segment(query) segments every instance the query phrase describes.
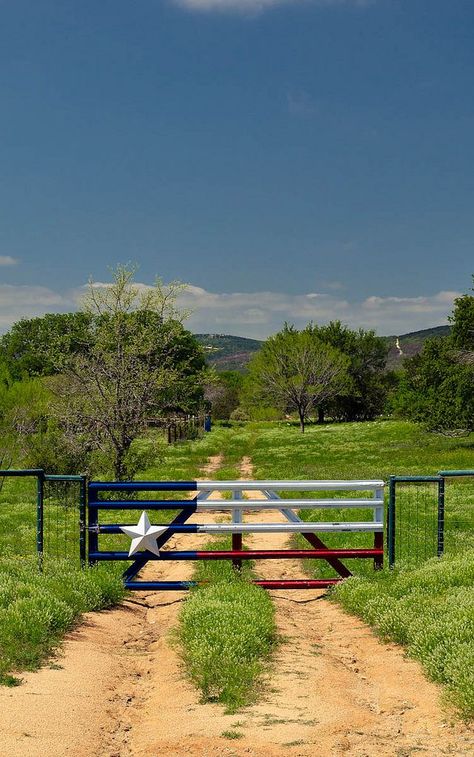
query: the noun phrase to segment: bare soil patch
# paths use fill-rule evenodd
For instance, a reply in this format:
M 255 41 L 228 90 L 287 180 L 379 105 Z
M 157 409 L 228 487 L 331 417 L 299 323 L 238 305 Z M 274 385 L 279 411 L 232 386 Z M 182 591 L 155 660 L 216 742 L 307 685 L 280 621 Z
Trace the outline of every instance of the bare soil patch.
M 201 473 L 205 481 L 222 466 L 223 461 L 224 457 L 222 453 L 209 457 L 207 463 L 201 467 Z
M 474 753 L 473 730 L 461 723 L 452 723 L 440 704 L 438 687 L 426 681 L 417 663 L 407 660 L 399 646 L 381 644 L 366 625 L 341 611 L 319 591 L 272 591 L 282 641 L 264 681 L 260 700 L 237 715 L 226 715 L 220 705 L 200 703 L 199 692 L 187 681 L 178 655 L 170 639 L 184 595 L 176 592 L 136 594 L 116 610 L 88 615 L 81 626 L 68 637 L 56 665 L 26 676 L 24 685 L 15 689 L 0 689 L 0 754 L 12 757 L 61 757 L 154 757 L 158 755 L 208 757 L 307 757 L 317 754 L 354 757 L 426 755 L 469 755 Z M 260 561 L 258 571 L 263 578 L 304 577 L 299 562 L 290 560 Z M 186 579 L 193 573 L 190 563 L 152 563 L 146 568 L 148 578 Z M 284 548 L 285 534 L 260 534 L 246 540 L 250 547 Z M 196 548 L 204 537 L 180 535 L 172 538 L 170 547 Z M 248 514 L 246 519 L 274 521 L 280 518 L 272 511 Z M 210 522 L 210 513 L 193 515 L 194 522 Z M 251 478 L 251 461 L 240 469 L 243 478 Z

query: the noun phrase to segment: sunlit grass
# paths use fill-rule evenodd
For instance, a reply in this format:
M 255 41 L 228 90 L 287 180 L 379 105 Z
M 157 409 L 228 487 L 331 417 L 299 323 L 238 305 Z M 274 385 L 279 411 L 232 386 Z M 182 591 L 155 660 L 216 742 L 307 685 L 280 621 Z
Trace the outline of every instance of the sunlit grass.
M 205 583 L 192 591 L 182 609 L 177 636 L 188 676 L 201 691 L 204 701 L 217 701 L 225 705 L 228 712 L 234 712 L 240 707 L 252 701 L 258 687 L 259 678 L 276 642 L 276 631 L 272 601 L 266 592 L 250 583 L 253 573 L 251 561 L 243 561 L 242 571 L 235 571 L 230 561 L 220 561 L 198 562 L 194 578 Z M 206 549 L 230 549 L 232 544 L 229 537 L 208 542 Z
M 55 498 L 54 485 L 50 487 L 51 501 L 45 502 L 45 556 L 41 573 L 36 553 L 36 480 L 32 478 L 6 478 L 0 496 L 0 682 L 11 685 L 17 680 L 15 676 L 23 670 L 35 668 L 54 650 L 64 633 L 76 623 L 83 612 L 110 606 L 125 596 L 121 574 L 127 563 L 115 564 L 108 563 L 81 570 L 79 560 L 78 525 L 78 511 L 76 502 L 74 518 L 65 517 L 66 507 L 65 492 L 59 489 Z M 228 431 L 223 430 L 196 441 L 167 447 L 156 434 L 158 464 L 140 475 L 145 480 L 194 480 L 210 455 L 217 454 L 223 445 L 223 439 Z M 101 511 L 100 522 L 132 522 L 140 516 L 141 508 L 137 504 L 137 510 L 124 512 Z M 100 537 L 101 549 L 128 549 L 129 541 L 125 536 L 104 535 Z M 155 521 L 168 522 L 178 511 L 164 511 L 155 515 Z M 61 559 L 66 547 L 69 559 Z M 71 534 L 65 533 L 64 524 L 71 528 Z M 176 498 L 186 498 L 186 492 Z
M 445 685 L 448 699 L 458 707 L 463 716 L 469 719 L 474 716 L 474 551 L 455 557 L 431 560 L 419 568 L 383 572 L 370 576 L 349 579 L 336 588 L 333 595 L 348 611 L 358 615 L 375 628 L 384 639 L 392 640 L 407 647 L 408 654 L 420 662 L 431 679 Z
M 371 561 L 353 561 L 350 565 L 358 577 L 341 584 L 334 593 L 335 599 L 373 625 L 384 636 L 407 646 L 408 653 L 420 661 L 431 678 L 444 684 L 450 698 L 467 718 L 474 714 L 473 650 L 474 596 L 473 582 L 474 548 L 474 480 L 452 480 L 446 487 L 446 557 L 424 562 L 435 550 L 435 489 L 417 487 L 400 491 L 400 516 L 405 540 L 403 550 L 422 565 L 402 565 L 400 570 L 375 573 Z M 209 457 L 223 452 L 222 467 L 209 477 L 219 480 L 238 479 L 241 457 L 251 457 L 255 479 L 387 479 L 392 474 L 431 475 L 442 469 L 474 467 L 474 441 L 429 435 L 413 424 L 395 421 L 309 426 L 303 436 L 292 423 L 252 423 L 218 427 L 198 440 L 167 447 L 156 437 L 156 462 L 138 477 L 145 480 L 195 480 Z M 5 683 L 16 682 L 9 674 L 36 666 L 55 647 L 64 631 L 87 609 L 94 609 L 118 600 L 123 590 L 119 573 L 128 563 L 80 572 L 75 564 L 50 564 L 42 575 L 38 573 L 35 558 L 35 489 L 32 481 L 7 479 L 0 500 L 0 675 Z M 183 612 L 179 632 L 190 674 L 205 698 L 223 701 L 231 710 L 250 698 L 275 639 L 272 603 L 266 593 L 247 582 L 252 566 L 245 565 L 242 576 L 236 576 L 229 562 L 198 563 L 197 576 L 209 585 L 191 593 Z M 323 511 L 316 509 L 301 511 L 304 520 L 371 518 L 372 511 Z M 346 533 L 324 535 L 327 546 L 372 547 L 372 536 Z M 101 522 L 132 521 L 142 512 L 138 502 L 136 511 L 101 513 Z M 129 543 L 125 536 L 100 536 L 101 549 L 126 549 Z M 305 567 L 312 576 L 335 574 L 323 561 L 305 561 Z M 153 513 L 152 522 L 169 522 L 175 512 Z M 183 492 L 176 498 L 181 500 L 191 495 Z M 309 546 L 300 536 L 298 546 Z M 29 618 L 36 619 L 31 629 Z

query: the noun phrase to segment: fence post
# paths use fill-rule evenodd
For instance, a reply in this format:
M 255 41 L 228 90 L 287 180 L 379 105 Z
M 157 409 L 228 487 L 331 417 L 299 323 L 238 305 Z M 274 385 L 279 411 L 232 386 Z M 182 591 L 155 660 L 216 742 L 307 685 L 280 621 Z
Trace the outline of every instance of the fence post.
M 389 483 L 389 496 L 388 513 L 387 532 L 389 568 L 393 568 L 395 564 L 395 540 L 396 506 L 396 476 L 390 476 Z
M 37 514 L 36 523 L 36 545 L 40 570 L 42 570 L 44 546 L 44 471 L 42 471 L 37 473 L 37 503 L 36 516 Z
M 85 568 L 86 560 L 86 533 L 87 523 L 86 512 L 87 490 L 87 480 L 85 476 L 82 475 L 80 485 L 79 510 L 79 550 L 81 567 Z
M 437 530 L 437 556 L 440 557 L 444 554 L 444 537 L 445 515 L 445 480 L 443 476 L 441 476 L 438 483 L 438 507 Z

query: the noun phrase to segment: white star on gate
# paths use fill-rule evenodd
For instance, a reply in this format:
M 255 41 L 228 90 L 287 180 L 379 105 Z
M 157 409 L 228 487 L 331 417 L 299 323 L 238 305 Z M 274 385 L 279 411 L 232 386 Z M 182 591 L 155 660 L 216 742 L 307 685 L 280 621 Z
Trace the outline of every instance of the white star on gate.
M 151 552 L 159 556 L 159 549 L 157 545 L 157 538 L 166 531 L 168 530 L 168 526 L 151 526 L 147 513 L 143 511 L 136 526 L 124 526 L 119 528 L 132 539 L 129 554 L 130 557 L 142 548 Z

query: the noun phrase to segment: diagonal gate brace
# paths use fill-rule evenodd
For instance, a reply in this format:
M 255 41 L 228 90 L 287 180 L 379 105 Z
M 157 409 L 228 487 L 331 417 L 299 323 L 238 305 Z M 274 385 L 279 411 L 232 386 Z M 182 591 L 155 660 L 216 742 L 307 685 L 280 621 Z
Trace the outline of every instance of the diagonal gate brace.
M 329 557 L 324 558 L 342 578 L 352 577 L 351 571 L 336 557 Z M 302 533 L 303 537 L 315 548 L 326 550 L 328 549 L 321 539 L 314 533 Z M 303 522 L 295 512 L 289 508 L 281 508 L 280 511 L 287 519 L 289 521 L 294 523 Z M 268 491 L 264 491 L 265 496 L 270 500 L 275 501 L 279 500 L 281 498 L 274 492 Z

